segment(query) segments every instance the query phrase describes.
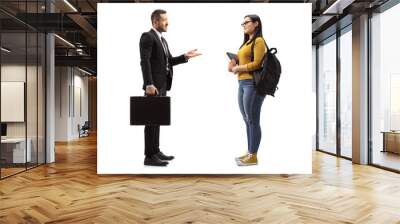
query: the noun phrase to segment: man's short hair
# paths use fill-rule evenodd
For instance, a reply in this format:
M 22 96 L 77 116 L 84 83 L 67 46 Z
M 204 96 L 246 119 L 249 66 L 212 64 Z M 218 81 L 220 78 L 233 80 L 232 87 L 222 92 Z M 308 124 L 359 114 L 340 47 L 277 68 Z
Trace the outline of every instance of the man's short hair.
M 153 24 L 156 21 L 160 20 L 161 16 L 161 14 L 165 14 L 167 13 L 166 11 L 161 9 L 156 9 L 158 10 L 153 11 L 151 15 L 151 20 Z

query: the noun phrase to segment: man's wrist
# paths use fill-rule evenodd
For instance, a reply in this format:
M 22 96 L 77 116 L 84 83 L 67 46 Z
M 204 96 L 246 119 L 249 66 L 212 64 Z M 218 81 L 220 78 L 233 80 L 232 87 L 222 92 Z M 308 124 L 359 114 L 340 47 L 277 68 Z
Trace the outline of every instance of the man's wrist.
M 146 88 L 154 88 L 156 87 L 152 84 L 148 85 L 146 85 Z

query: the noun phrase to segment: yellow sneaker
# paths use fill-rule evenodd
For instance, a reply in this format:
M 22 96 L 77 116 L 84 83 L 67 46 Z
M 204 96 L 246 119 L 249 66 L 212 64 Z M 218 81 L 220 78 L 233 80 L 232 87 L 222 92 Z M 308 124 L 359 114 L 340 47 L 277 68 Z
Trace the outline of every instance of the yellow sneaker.
M 247 156 L 237 161 L 238 166 L 245 166 L 256 165 L 258 164 L 257 155 L 255 154 L 248 154 Z
M 241 159 L 245 158 L 248 154 L 249 153 L 245 152 L 247 153 L 239 157 L 236 157 L 235 160 L 238 161 Z

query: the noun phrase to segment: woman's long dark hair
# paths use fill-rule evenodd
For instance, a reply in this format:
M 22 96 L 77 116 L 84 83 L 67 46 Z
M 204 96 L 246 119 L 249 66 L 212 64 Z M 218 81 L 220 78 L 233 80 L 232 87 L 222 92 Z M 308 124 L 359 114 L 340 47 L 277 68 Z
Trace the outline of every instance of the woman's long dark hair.
M 261 20 L 259 16 L 254 14 L 250 14 L 252 15 L 247 15 L 243 18 L 249 17 L 252 22 L 258 22 L 258 26 L 255 29 L 254 35 L 249 43 L 250 43 L 256 39 L 258 37 L 263 37 L 262 32 L 262 25 Z M 248 34 L 244 34 L 244 40 L 240 48 L 248 42 L 250 38 L 250 35 Z

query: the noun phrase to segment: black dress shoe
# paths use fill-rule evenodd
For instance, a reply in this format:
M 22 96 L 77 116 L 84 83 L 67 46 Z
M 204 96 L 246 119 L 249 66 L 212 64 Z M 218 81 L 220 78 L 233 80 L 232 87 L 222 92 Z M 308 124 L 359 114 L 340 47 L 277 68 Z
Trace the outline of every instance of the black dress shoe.
M 168 162 L 160 160 L 156 155 L 151 155 L 153 156 L 146 156 L 144 161 L 144 165 L 151 166 L 164 166 L 168 165 Z
M 161 160 L 165 160 L 169 161 L 174 159 L 174 156 L 168 156 L 164 154 L 160 151 L 161 152 L 156 153 L 155 155 Z

